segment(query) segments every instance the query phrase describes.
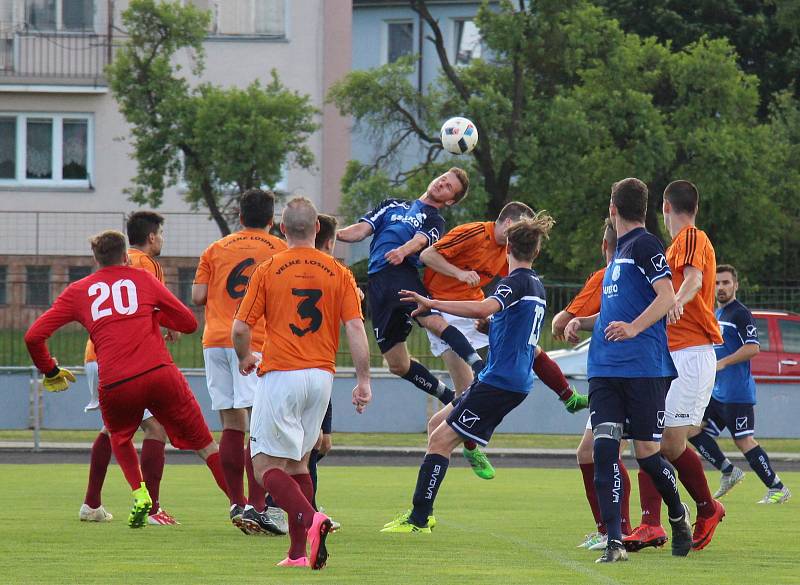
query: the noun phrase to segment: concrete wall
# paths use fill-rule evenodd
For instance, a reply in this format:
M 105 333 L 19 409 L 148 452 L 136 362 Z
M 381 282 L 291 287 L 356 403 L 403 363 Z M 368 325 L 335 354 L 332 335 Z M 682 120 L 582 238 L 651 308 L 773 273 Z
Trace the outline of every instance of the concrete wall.
M 356 380 L 351 375 L 343 374 L 335 378 L 333 394 L 334 415 L 333 426 L 335 432 L 368 432 L 403 433 L 424 432 L 427 418 L 439 405 L 407 382 L 394 377 L 380 376 L 373 379 L 373 401 L 364 415 L 357 415 L 351 403 L 351 392 Z M 550 391 L 537 382 L 534 392 L 504 420 L 497 432 L 504 433 L 582 434 L 588 413 L 568 414 Z M 780 438 L 800 438 L 800 430 L 794 422 L 794 413 L 800 411 L 800 384 L 774 385 L 761 384 L 758 388 L 759 403 L 756 407 L 756 436 Z M 80 375 L 77 383 L 67 392 L 55 394 L 42 393 L 42 428 L 61 429 L 93 429 L 102 426 L 99 412 L 84 413 L 83 408 L 89 397 L 84 376 Z M 30 377 L 27 373 L 4 374 L 0 371 L 0 429 L 15 429 L 28 428 L 31 423 Z M 212 430 L 220 430 L 218 415 L 211 410 L 204 376 L 200 373 L 186 375 Z M 586 381 L 576 381 L 575 385 L 584 393 L 587 389 Z

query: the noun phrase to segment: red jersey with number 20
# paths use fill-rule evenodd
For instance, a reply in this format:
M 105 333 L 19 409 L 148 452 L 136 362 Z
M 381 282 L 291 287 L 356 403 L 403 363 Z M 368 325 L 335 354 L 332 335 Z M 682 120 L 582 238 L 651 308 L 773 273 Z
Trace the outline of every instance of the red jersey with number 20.
M 61 326 L 73 321 L 79 321 L 88 331 L 96 350 L 101 388 L 134 377 L 157 367 L 174 363 L 161 335 L 161 326 L 184 333 L 193 333 L 197 327 L 197 322 L 192 312 L 149 272 L 126 266 L 110 266 L 72 284 L 58 297 L 52 307 L 38 318 L 25 335 L 26 344 L 37 368 L 44 373 L 51 371 L 56 365 L 47 348 L 46 341 Z

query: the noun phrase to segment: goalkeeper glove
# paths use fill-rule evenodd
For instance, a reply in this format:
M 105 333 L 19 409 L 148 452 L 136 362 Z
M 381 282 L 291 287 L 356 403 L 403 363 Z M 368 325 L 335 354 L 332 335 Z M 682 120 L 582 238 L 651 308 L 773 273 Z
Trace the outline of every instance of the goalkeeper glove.
M 45 389 L 50 392 L 60 392 L 65 390 L 69 387 L 69 383 L 77 381 L 74 375 L 70 370 L 56 367 L 53 371 L 49 372 L 42 380 L 42 384 Z
M 589 404 L 589 400 L 587 395 L 581 394 L 573 389 L 573 393 L 564 403 L 567 411 L 573 414 L 581 410 L 588 408 Z

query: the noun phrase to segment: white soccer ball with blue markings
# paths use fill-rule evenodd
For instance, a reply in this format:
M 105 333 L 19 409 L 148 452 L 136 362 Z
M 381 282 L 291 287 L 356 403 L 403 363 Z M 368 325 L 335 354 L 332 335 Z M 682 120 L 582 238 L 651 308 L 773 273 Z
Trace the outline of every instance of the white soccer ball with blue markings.
M 455 154 L 465 154 L 472 151 L 476 146 L 478 139 L 478 132 L 476 127 L 469 119 L 462 117 L 454 117 L 447 120 L 443 125 L 441 131 L 441 139 L 443 148 L 449 152 Z

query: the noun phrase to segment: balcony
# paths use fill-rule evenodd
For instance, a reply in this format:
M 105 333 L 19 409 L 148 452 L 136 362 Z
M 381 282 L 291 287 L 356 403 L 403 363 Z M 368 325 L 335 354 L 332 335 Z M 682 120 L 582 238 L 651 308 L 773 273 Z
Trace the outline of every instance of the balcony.
M 104 69 L 111 59 L 111 43 L 109 37 L 91 32 L 60 32 L 27 30 L 19 26 L 0 22 L 0 91 L 9 91 L 12 87 L 32 91 L 45 86 L 88 87 L 105 90 L 107 82 L 104 76 Z

